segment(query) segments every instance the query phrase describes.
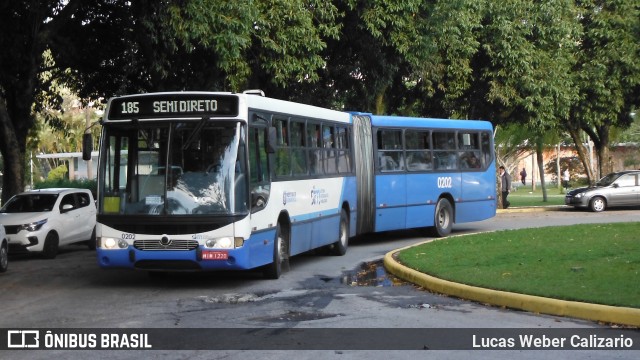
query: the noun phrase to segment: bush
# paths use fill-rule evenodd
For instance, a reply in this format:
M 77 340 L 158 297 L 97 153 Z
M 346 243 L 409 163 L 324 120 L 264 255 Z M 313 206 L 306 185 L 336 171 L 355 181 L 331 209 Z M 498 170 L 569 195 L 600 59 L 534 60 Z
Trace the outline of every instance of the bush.
M 66 175 L 68 171 L 67 166 L 63 164 L 50 171 L 47 177 L 47 181 L 53 181 L 62 180 L 66 178 Z

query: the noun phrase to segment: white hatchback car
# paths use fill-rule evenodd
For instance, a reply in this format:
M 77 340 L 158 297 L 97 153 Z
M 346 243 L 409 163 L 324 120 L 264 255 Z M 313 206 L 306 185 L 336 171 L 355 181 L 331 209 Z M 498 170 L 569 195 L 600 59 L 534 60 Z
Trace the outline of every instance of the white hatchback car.
M 4 272 L 7 270 L 8 266 L 8 242 L 5 231 L 3 225 L 0 225 L 0 272 Z
M 85 189 L 43 189 L 25 192 L 14 196 L 0 209 L 0 224 L 4 225 L 10 247 L 12 252 L 34 252 L 41 253 L 44 258 L 54 259 L 60 246 L 80 242 L 88 241 L 90 249 L 95 249 L 95 238 L 96 208 L 93 197 L 90 191 Z

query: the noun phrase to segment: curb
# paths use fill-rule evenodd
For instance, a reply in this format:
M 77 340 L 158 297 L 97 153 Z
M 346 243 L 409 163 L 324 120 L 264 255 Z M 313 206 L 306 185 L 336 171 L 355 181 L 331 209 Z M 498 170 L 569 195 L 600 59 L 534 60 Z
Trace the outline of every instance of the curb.
M 540 206 L 518 207 L 511 207 L 508 209 L 496 209 L 496 213 L 500 214 L 511 213 L 534 212 L 557 211 L 562 211 L 573 210 L 573 208 L 565 205 L 553 205 L 551 206 Z
M 414 270 L 399 263 L 394 259 L 394 255 L 402 250 L 433 241 L 430 240 L 388 252 L 384 257 L 384 265 L 387 271 L 400 278 L 418 285 L 432 291 L 468 300 L 510 308 L 523 310 L 536 313 L 570 317 L 582 319 L 640 327 L 640 309 L 604 305 L 562 300 L 482 288 L 444 280 Z

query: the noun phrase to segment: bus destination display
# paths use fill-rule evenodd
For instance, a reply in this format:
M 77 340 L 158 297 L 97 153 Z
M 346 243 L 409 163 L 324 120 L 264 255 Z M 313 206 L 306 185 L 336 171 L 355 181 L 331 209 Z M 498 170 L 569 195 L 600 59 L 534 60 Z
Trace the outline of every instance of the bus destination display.
M 238 116 L 238 98 L 234 96 L 203 94 L 171 94 L 169 95 L 156 95 L 116 98 L 111 101 L 110 107 L 107 120 L 113 120 L 155 118 L 194 116 Z

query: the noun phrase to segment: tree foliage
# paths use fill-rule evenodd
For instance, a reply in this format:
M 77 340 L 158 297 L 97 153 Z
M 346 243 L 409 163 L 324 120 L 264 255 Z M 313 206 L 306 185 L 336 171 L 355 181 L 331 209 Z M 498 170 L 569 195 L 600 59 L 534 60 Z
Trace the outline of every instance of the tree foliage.
M 638 106 L 640 90 L 640 16 L 640 4 L 635 0 L 616 0 L 612 1 L 592 0 L 578 0 L 579 21 L 583 29 L 583 35 L 580 40 L 580 47 L 577 53 L 578 61 L 574 70 L 580 90 L 579 99 L 573 106 L 572 116 L 569 123 L 572 129 L 580 129 L 586 132 L 594 143 L 597 150 L 600 167 L 598 176 L 611 171 L 608 152 L 610 130 L 614 126 L 624 129 L 630 126 L 633 120 L 630 114 Z
M 328 2 L 295 0 L 279 1 L 228 2 L 221 0 L 140 0 L 124 1 L 102 0 L 27 0 L 18 2 L 3 2 L 0 6 L 0 47 L 13 50 L 0 52 L 0 150 L 5 161 L 3 200 L 22 190 L 27 134 L 35 124 L 34 112 L 61 107 L 62 98 L 51 85 L 55 82 L 69 86 L 86 101 L 131 92 L 174 90 L 240 90 L 248 84 L 261 86 L 263 81 L 281 86 L 298 81 L 315 79 L 317 70 L 325 65 L 319 53 L 325 46 L 325 39 L 337 35 L 336 8 Z M 47 120 L 55 123 L 55 117 Z
M 4 164 L 4 199 L 22 189 L 27 135 L 35 125 L 34 113 L 44 113 L 46 122 L 55 126 L 60 119 L 52 109 L 62 108 L 63 97 L 57 90 L 62 84 L 77 92 L 84 102 L 126 93 L 178 90 L 240 91 L 249 88 L 262 88 L 269 96 L 342 109 L 434 117 L 489 119 L 497 125 L 515 124 L 528 134 L 529 143 L 543 146 L 547 134 L 567 130 L 576 143 L 581 142 L 579 131 L 586 131 L 596 144 L 602 164 L 606 163 L 606 151 L 612 126 L 624 130 L 630 123 L 629 112 L 640 107 L 640 6 L 636 0 L 516 0 L 505 2 L 485 0 L 260 0 L 233 2 L 222 0 L 57 0 L 4 1 L 0 5 L 0 48 L 12 50 L 0 52 L 0 148 Z

